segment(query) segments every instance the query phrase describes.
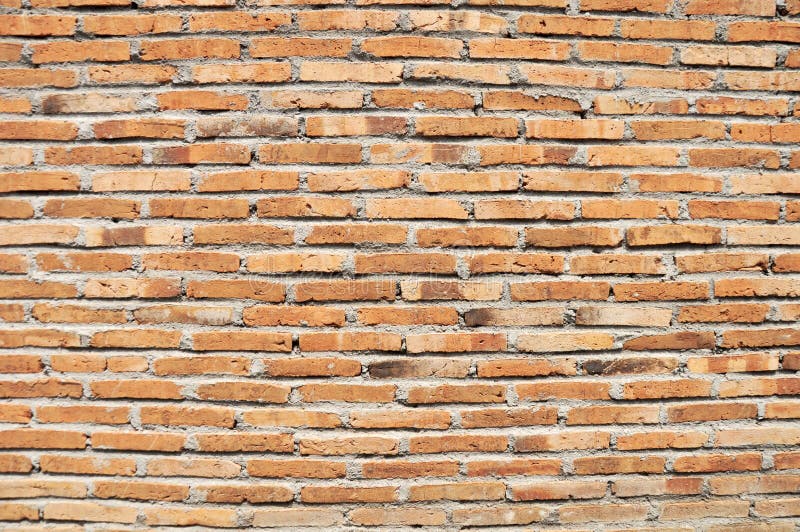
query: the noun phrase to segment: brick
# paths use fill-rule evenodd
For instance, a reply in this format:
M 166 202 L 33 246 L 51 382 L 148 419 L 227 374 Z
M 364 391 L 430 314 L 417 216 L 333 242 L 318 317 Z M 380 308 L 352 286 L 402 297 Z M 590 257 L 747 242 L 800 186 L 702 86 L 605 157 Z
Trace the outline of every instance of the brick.
M 345 318 L 344 311 L 340 309 L 321 307 L 312 310 L 308 308 L 299 306 L 295 307 L 277 306 L 254 306 L 246 308 L 243 312 L 243 319 L 246 325 L 288 325 L 327 326 L 339 326 L 344 325 Z
M 672 422 L 712 421 L 716 420 L 743 419 L 753 418 L 757 416 L 757 407 L 755 404 L 743 403 L 725 403 L 721 404 L 707 403 L 694 403 L 692 404 L 668 407 L 667 411 L 668 419 Z
M 556 164 L 566 164 L 576 154 L 576 148 L 567 146 L 527 145 L 488 145 L 486 146 L 478 146 L 477 150 L 480 156 L 482 166 L 490 166 L 502 164 L 518 164 L 533 165 Z
M 744 46 L 732 46 L 728 47 L 718 46 L 691 46 L 682 50 L 680 59 L 683 64 L 700 65 L 739 66 L 748 67 L 775 67 L 777 54 L 775 49 Z
M 413 525 L 417 526 L 424 525 L 431 526 L 444 524 L 446 520 L 446 516 L 443 511 L 434 509 L 412 508 L 407 509 L 397 508 L 390 510 L 362 508 L 351 511 L 349 515 L 350 520 L 359 525 Z
M 409 498 L 410 501 L 449 500 L 461 501 L 476 500 L 498 500 L 504 498 L 505 490 L 505 485 L 501 482 L 463 482 L 456 484 L 418 485 L 410 487 Z
M 394 455 L 398 453 L 398 441 L 390 438 L 361 436 L 363 437 L 357 437 L 345 438 L 337 440 L 311 439 L 300 439 L 300 455 L 321 455 L 330 456 L 355 454 L 376 455 Z
M 298 13 L 298 22 L 301 30 L 327 31 L 334 30 L 360 30 L 367 29 L 377 31 L 388 31 L 396 28 L 398 14 L 392 11 L 372 10 L 351 10 L 329 9 L 323 12 L 305 11 Z
M 613 474 L 626 473 L 641 473 L 650 474 L 663 472 L 666 461 L 664 457 L 650 456 L 643 457 L 639 456 L 626 457 L 606 456 L 592 457 L 578 458 L 573 461 L 573 466 L 576 474 L 583 475 Z
M 39 69 L 17 68 L 0 69 L 0 87 L 12 88 L 19 87 L 48 87 L 69 88 L 77 85 L 77 76 L 75 72 L 71 70 L 59 69 Z
M 599 504 L 595 505 L 576 505 L 564 506 L 559 509 L 559 517 L 562 522 L 590 522 L 641 521 L 646 517 L 648 508 L 646 505 L 628 504 Z
M 586 382 L 574 381 L 570 383 L 555 381 L 544 381 L 534 384 L 521 384 L 516 386 L 516 390 L 519 397 L 524 400 L 537 401 L 544 401 L 553 398 L 576 399 L 607 399 L 609 396 L 609 386 L 604 383 Z
M 668 477 L 666 478 L 659 478 L 635 480 L 633 479 L 624 479 L 616 481 L 612 484 L 612 492 L 616 495 L 622 497 L 632 497 L 646 495 L 688 495 L 699 494 L 702 488 L 702 478 L 692 477 Z M 677 528 L 673 529 L 665 528 L 665 530 L 675 530 L 675 532 L 684 532 L 682 528 Z
M 694 148 L 689 150 L 689 166 L 704 167 L 760 167 L 772 169 L 778 168 L 780 163 L 776 151 L 765 149 L 747 149 L 733 150 L 726 148 Z
M 242 95 L 222 93 L 213 91 L 190 90 L 161 93 L 156 96 L 159 108 L 162 110 L 184 110 L 188 109 L 208 111 L 243 110 L 248 107 L 248 99 Z
M 532 84 L 542 85 L 582 87 L 589 89 L 612 89 L 616 83 L 613 72 L 599 69 L 569 67 L 545 65 L 520 67 L 522 75 Z
M 46 122 L 36 121 L 23 121 L 17 120 L 0 122 L 3 128 L 0 137 L 4 140 L 72 140 L 76 138 L 77 134 L 77 129 L 75 124 L 69 122 L 53 121 Z
M 391 359 L 389 360 L 380 360 L 369 364 L 369 372 L 371 377 L 378 379 L 383 379 L 397 377 L 436 377 L 465 378 L 469 370 L 468 361 L 453 359 Z
M 304 508 L 300 509 L 288 508 L 284 509 L 273 509 L 263 510 L 259 509 L 254 512 L 253 526 L 283 526 L 290 527 L 307 526 L 328 527 L 340 524 L 344 522 L 344 516 L 341 511 L 329 509 Z
M 160 13 L 159 15 L 88 15 L 83 18 L 84 30 L 95 35 L 133 35 L 166 33 L 180 31 L 181 25 L 181 20 L 179 16 Z
M 268 427 L 272 426 L 287 427 L 305 427 L 332 428 L 341 426 L 342 424 L 339 418 L 336 414 L 303 410 L 291 410 L 283 409 L 267 409 L 249 410 L 244 413 L 243 418 L 246 422 L 255 426 L 263 426 Z
M 718 516 L 721 517 L 747 517 L 749 509 L 749 504 L 744 501 L 708 501 L 710 502 L 688 503 L 665 503 L 662 507 L 660 516 L 665 520 L 676 519 L 712 517 Z
M 504 272 L 513 273 L 558 273 L 564 271 L 564 258 L 558 255 L 534 253 L 521 254 L 509 253 L 488 253 L 474 255 L 468 258 L 468 263 L 470 271 L 475 274 Z
M 28 114 L 33 109 L 29 99 L 24 97 L 5 96 L 7 97 L 0 97 L 0 108 L 5 112 L 9 113 Z M 18 58 L 17 53 L 21 54 L 21 45 L 17 46 L 12 46 L 12 50 L 4 52 L 4 53 L 8 54 L 3 57 L 11 57 Z
M 73 406 L 44 406 L 37 409 L 37 416 L 39 420 L 45 423 L 86 423 L 109 424 L 124 424 L 128 422 L 129 414 L 129 409 L 125 407 Z
M 570 410 L 567 416 L 567 425 L 622 424 L 634 424 L 657 423 L 659 419 L 659 409 L 655 407 L 598 406 L 591 406 L 587 407 L 577 407 Z
M 350 63 L 346 65 L 332 62 L 315 62 L 305 61 L 301 64 L 299 77 L 300 81 L 323 82 L 351 82 L 374 83 L 397 83 L 401 81 L 403 64 L 399 63 Z
M 221 484 L 219 485 L 210 485 L 200 486 L 197 488 L 207 502 L 216 503 L 265 503 L 286 502 L 292 499 L 292 491 L 288 488 L 278 485 L 243 485 Z
M 643 2 L 635 2 L 628 0 L 587 0 L 581 6 L 581 11 L 636 11 L 656 13 L 666 13 L 673 3 L 669 0 L 647 0 Z
M 200 65 L 192 67 L 192 78 L 194 82 L 201 84 L 228 83 L 272 83 L 289 80 L 291 76 L 291 70 L 287 63 L 276 63 L 261 62 L 257 63 L 243 63 Z
M 627 232 L 627 241 L 630 246 L 656 246 L 674 244 L 687 244 L 704 245 L 721 243 L 721 232 L 719 228 L 700 225 L 673 225 L 671 226 L 641 226 L 629 228 Z
M 0 207 L 3 208 L 3 214 L 0 214 L 0 218 L 12 219 L 17 218 L 33 218 L 33 207 L 27 201 L 5 200 L 0 200 Z M 10 273 L 24 273 L 27 269 L 27 260 L 24 256 L 18 255 L 9 255 L 3 257 L 0 261 L 3 261 L 3 266 L 0 270 Z
M 771 0 L 764 0 L 753 2 L 742 2 L 738 0 L 727 0 L 720 2 L 714 2 L 707 0 L 693 0 L 684 7 L 684 13 L 691 15 L 708 15 L 712 14 L 731 15 L 774 16 L 775 12 L 775 2 Z
M 510 69 L 503 65 L 470 65 L 431 63 L 422 63 L 415 66 L 411 75 L 413 79 L 426 80 L 439 79 L 496 85 L 510 85 Z
M 55 41 L 44 44 L 33 46 L 32 62 L 36 64 L 49 63 L 82 62 L 86 61 L 99 62 L 113 62 L 128 61 L 130 58 L 129 43 L 114 41 L 98 41 L 89 42 Z
M 590 246 L 613 247 L 619 245 L 622 240 L 622 233 L 619 229 L 594 226 L 572 226 L 568 228 L 530 228 L 525 230 L 525 240 L 527 245 L 538 247 L 556 248 L 580 246 Z
M 505 138 L 517 136 L 517 120 L 512 118 L 466 117 L 433 117 L 418 117 L 415 122 L 416 134 L 424 136 L 452 136 L 456 137 L 473 136 L 484 136 Z
M 686 379 L 675 381 L 643 381 L 631 382 L 623 385 L 623 395 L 625 399 L 649 399 L 679 397 L 706 397 L 711 395 L 711 382 L 699 379 Z
M 47 36 L 70 35 L 74 34 L 77 18 L 70 16 L 48 15 L 15 15 L 5 14 L 0 19 L 4 28 L 1 35 L 8 36 L 23 36 L 42 37 Z
M 603 449 L 609 447 L 610 439 L 610 434 L 607 432 L 595 431 L 590 432 L 572 431 L 561 431 L 560 433 L 521 436 L 516 439 L 515 448 L 517 452 L 544 452 L 574 449 Z
M 528 93 L 520 91 L 493 91 L 485 91 L 482 96 L 484 109 L 497 110 L 556 110 L 577 112 L 581 110 L 580 104 L 575 100 L 567 98 L 552 96 L 538 96 Z
M 305 333 L 300 336 L 300 349 L 304 351 L 362 351 L 367 350 L 390 351 L 400 351 L 401 336 L 391 333 L 367 333 L 353 332 L 351 333 Z
M 165 509 L 151 510 L 145 512 L 145 522 L 150 525 L 164 525 L 187 526 L 200 525 L 222 527 L 230 527 L 235 526 L 236 519 L 236 515 L 234 511 L 226 509 L 197 510 L 193 509 L 163 508 Z
M 43 449 L 85 449 L 87 440 L 86 434 L 80 432 L 70 431 L 62 431 L 38 429 L 11 429 L 0 432 L 0 447 L 6 449 L 24 448 Z
M 621 62 L 626 63 L 632 62 L 664 65 L 672 63 L 673 49 L 669 47 L 650 45 L 615 43 L 582 42 L 576 47 L 582 60 L 589 61 Z
M 59 497 L 78 499 L 86 496 L 86 485 L 78 481 L 52 480 L 31 480 L 24 479 L 20 480 L 10 480 L 3 486 L 2 499 L 18 498 Z
M 576 308 L 575 323 L 579 325 L 599 325 L 665 327 L 671 325 L 672 311 L 666 308 L 640 307 L 585 306 Z
M 427 31 L 439 31 L 443 32 L 456 31 L 470 31 L 486 33 L 502 33 L 507 27 L 507 22 L 501 17 L 494 15 L 472 11 L 457 12 L 432 10 L 426 11 L 418 10 L 409 12 L 412 29 L 423 29 Z
M 461 411 L 462 425 L 466 428 L 499 427 L 547 425 L 556 424 L 556 412 L 551 409 L 543 408 L 541 409 L 532 411 L 524 409 L 486 409 L 470 411 Z
M 86 199 L 69 199 L 67 200 L 49 200 L 45 203 L 43 211 L 45 215 L 54 218 L 103 218 L 126 219 L 134 219 L 139 217 L 141 207 L 139 202 L 130 200 L 118 200 L 108 199 L 104 200 Z
M 60 165 L 72 165 L 76 164 L 89 165 L 132 165 L 142 162 L 142 148 L 135 146 L 81 146 L 73 148 L 52 147 L 45 150 L 45 159 L 49 164 Z
M 544 201 L 512 200 L 481 200 L 474 203 L 474 212 L 476 219 L 543 219 L 568 220 L 574 217 L 575 210 L 573 203 L 561 201 L 548 202 Z
M 475 460 L 467 462 L 467 471 L 469 476 L 487 476 L 495 474 L 548 474 L 557 475 L 561 470 L 561 462 L 557 459 L 516 459 L 512 460 Z
M 458 58 L 463 47 L 462 41 L 455 39 L 428 37 L 376 37 L 365 39 L 360 45 L 361 51 L 377 57 L 441 57 Z
M 43 512 L 44 519 L 51 519 L 57 521 L 65 521 L 84 520 L 90 522 L 110 522 L 131 524 L 135 523 L 138 517 L 138 510 L 132 507 L 124 507 L 88 502 L 50 502 L 45 505 Z
M 365 503 L 392 502 L 396 500 L 397 496 L 395 487 L 388 486 L 384 487 L 350 487 L 328 486 L 304 486 L 301 490 L 301 500 L 310 503 Z
M 356 413 L 350 416 L 350 422 L 352 427 L 357 428 L 405 428 L 428 429 L 445 429 L 449 427 L 451 420 L 450 414 L 446 412 L 432 410 L 428 411 L 422 410 L 415 410 L 411 412 L 403 412 L 398 420 L 398 412 L 380 411 L 367 411 Z
M 636 166 L 640 165 L 651 166 L 661 166 L 665 167 L 676 166 L 680 154 L 677 149 L 668 147 L 646 146 L 619 147 L 613 146 L 589 146 L 587 150 L 588 162 L 589 166 Z
M 690 448 L 697 448 L 702 446 L 708 441 L 708 436 L 701 432 L 691 431 L 683 432 L 655 431 L 654 432 L 636 433 L 628 435 L 619 435 L 617 441 L 617 448 L 621 450 L 660 449 L 668 449 L 675 448 L 679 449 Z
M 500 403 L 505 402 L 505 397 L 506 391 L 504 386 L 494 385 L 473 385 L 468 387 L 457 385 L 443 385 L 430 388 L 420 387 L 409 389 L 407 401 L 412 404 L 456 403 L 460 402 L 471 403 Z
M 510 39 L 488 38 L 486 39 L 471 39 L 468 44 L 470 57 L 477 58 L 533 59 L 559 61 L 567 59 L 569 55 L 569 47 L 566 43 L 547 41 L 539 41 L 531 39 Z
M 511 296 L 514 301 L 568 300 L 579 299 L 588 300 L 606 300 L 609 296 L 611 288 L 610 283 L 602 282 L 560 281 L 546 282 L 515 283 L 511 285 Z
M 432 109 L 469 109 L 475 105 L 475 99 L 472 94 L 460 91 L 435 90 L 383 89 L 374 89 L 371 94 L 372 102 L 377 106 L 383 108 L 392 108 L 411 109 L 420 105 Z
M 218 434 L 211 433 L 197 436 L 198 450 L 205 452 L 267 452 L 284 453 L 289 452 L 293 446 L 291 437 L 284 434 L 270 434 L 250 433 L 242 435 Z M 236 500 L 218 502 L 237 502 Z
M 351 51 L 352 41 L 348 39 L 326 39 L 304 38 L 279 38 L 259 38 L 251 40 L 249 49 L 251 57 L 288 57 L 292 56 L 309 57 L 344 57 Z
M 371 218 L 409 219 L 422 218 L 429 218 L 433 212 L 442 217 L 456 219 L 467 219 L 467 212 L 459 202 L 449 199 L 422 199 L 418 200 L 406 199 L 376 199 L 369 200 L 366 206 L 366 217 Z
M 249 475 L 257 477 L 284 478 L 339 478 L 345 476 L 345 464 L 341 462 L 318 460 L 250 460 L 247 464 L 247 470 Z

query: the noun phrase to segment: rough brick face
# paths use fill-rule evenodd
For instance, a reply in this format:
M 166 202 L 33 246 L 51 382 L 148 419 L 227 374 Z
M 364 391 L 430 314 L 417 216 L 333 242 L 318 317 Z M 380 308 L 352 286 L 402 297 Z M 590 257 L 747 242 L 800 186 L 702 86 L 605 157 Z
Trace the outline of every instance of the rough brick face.
M 532 530 L 571 532 L 795 532 L 800 530 L 800 355 L 800 164 L 800 0 L 98 0 L 0 0 L 0 530 L 278 529 L 283 530 Z

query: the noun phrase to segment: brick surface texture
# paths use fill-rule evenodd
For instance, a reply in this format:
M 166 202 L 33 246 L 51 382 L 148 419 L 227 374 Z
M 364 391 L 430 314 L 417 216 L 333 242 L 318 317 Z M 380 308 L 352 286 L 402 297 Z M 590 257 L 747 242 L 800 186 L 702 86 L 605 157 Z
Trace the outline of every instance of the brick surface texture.
M 509 530 L 720 532 L 800 531 L 800 148 L 800 0 L 0 0 L 0 529 L 77 531 L 193 528 Z

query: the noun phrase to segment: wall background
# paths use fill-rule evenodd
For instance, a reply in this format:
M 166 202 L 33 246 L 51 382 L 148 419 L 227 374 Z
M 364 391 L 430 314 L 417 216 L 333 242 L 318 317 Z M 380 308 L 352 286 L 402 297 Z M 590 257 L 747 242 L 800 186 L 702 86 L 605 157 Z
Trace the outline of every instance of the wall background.
M 2 529 L 126 529 L 158 526 L 323 528 L 398 527 L 572 530 L 795 531 L 800 523 L 800 327 L 800 252 L 799 152 L 800 2 L 767 0 L 253 0 L 0 0 L 0 247 L 0 518 Z

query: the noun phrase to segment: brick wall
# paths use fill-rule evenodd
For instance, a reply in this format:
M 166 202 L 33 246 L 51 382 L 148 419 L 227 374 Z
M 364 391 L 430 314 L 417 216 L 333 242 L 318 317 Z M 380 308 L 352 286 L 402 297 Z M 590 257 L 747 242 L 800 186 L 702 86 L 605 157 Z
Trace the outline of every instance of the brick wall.
M 83 530 L 176 526 L 352 529 L 394 527 L 583 530 L 791 532 L 800 526 L 800 303 L 800 200 L 800 104 L 800 0 L 730 0 L 135 0 L 0 0 L 0 474 L 0 528 Z

